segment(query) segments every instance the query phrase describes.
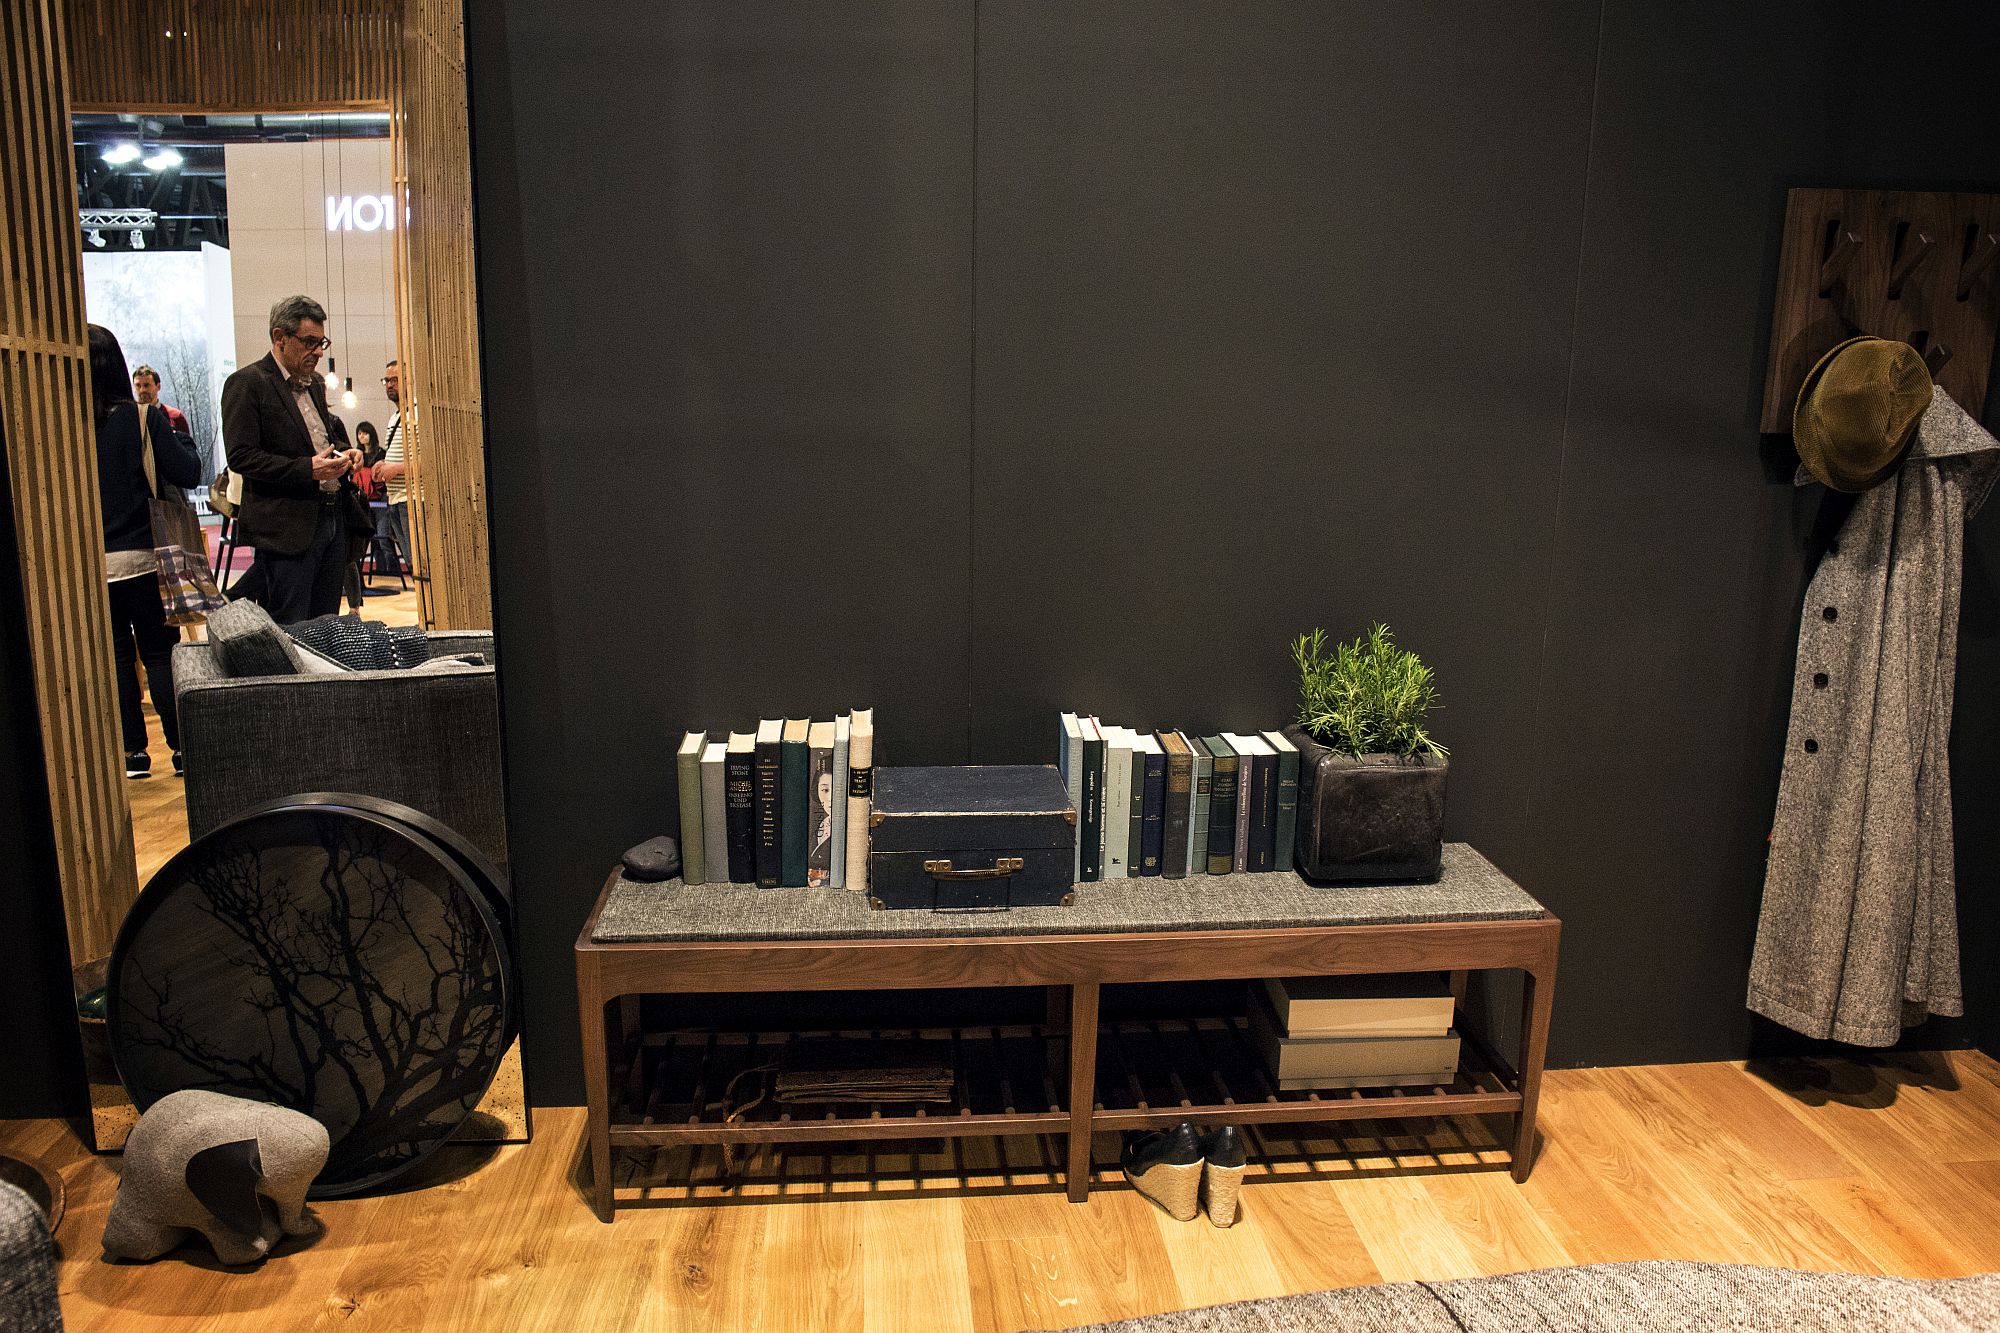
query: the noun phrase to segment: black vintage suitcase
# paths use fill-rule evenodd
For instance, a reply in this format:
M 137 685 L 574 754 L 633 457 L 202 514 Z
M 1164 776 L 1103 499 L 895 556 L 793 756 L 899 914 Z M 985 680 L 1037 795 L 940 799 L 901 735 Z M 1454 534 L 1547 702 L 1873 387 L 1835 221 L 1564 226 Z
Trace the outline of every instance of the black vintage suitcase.
M 1054 766 L 884 767 L 875 770 L 870 819 L 870 902 L 877 909 L 994 910 L 1017 906 L 1068 905 L 1071 899 L 1076 812 Z

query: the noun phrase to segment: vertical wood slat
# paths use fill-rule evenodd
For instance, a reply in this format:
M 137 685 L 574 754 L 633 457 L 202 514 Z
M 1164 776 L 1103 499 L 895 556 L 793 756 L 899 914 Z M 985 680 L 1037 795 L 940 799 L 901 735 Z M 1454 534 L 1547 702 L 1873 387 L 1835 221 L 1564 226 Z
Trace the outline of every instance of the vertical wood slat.
M 4 154 L 0 154 L 0 243 L 4 243 L 8 292 L 0 304 L 0 409 L 6 415 L 9 467 L 39 719 L 72 958 L 79 963 L 104 956 L 137 889 L 130 822 L 122 786 L 91 419 L 66 86 L 64 15 L 56 0 L 27 0 L 7 5 L 0 31 L 0 115 L 4 115 Z
M 490 629 L 492 622 L 482 394 L 480 380 L 463 16 L 457 0 L 407 0 L 401 84 L 405 94 L 395 124 L 396 185 L 411 205 L 398 247 L 400 354 L 410 406 L 404 417 L 412 474 L 412 543 L 416 548 L 425 623 L 436 628 Z
M 395 101 L 403 0 L 278 0 L 252 5 L 230 0 L 60 0 L 70 22 L 70 101 L 80 111 L 142 109 L 214 112 L 353 108 L 366 109 Z

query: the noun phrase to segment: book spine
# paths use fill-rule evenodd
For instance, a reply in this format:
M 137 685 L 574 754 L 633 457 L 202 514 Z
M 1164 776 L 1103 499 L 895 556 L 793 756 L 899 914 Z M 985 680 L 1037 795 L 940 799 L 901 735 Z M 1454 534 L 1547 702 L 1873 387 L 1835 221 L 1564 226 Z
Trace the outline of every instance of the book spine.
M 1276 816 L 1276 754 L 1259 754 L 1253 757 L 1253 788 L 1246 868 L 1253 872 L 1267 872 L 1273 869 Z
M 1229 874 L 1234 866 L 1234 857 L 1239 758 L 1233 754 L 1225 755 L 1213 755 L 1214 762 L 1208 829 L 1207 868 L 1210 874 Z
M 1164 839 L 1160 873 L 1167 878 L 1185 878 L 1188 867 L 1191 778 L 1192 764 L 1190 755 L 1184 752 L 1184 746 L 1178 746 L 1166 758 Z
M 1131 755 L 1131 771 L 1128 792 L 1128 846 L 1126 872 L 1128 877 L 1139 877 L 1143 872 L 1146 754 L 1135 745 Z
M 855 714 L 851 725 L 847 790 L 847 818 L 846 867 L 843 887 L 849 891 L 864 892 L 868 884 L 873 765 L 872 710 L 861 710 Z
M 1099 882 L 1102 874 L 1104 743 L 1101 737 L 1085 737 L 1083 744 L 1082 795 L 1078 831 L 1081 866 L 1079 882 Z
M 781 823 L 782 815 L 780 795 L 781 773 L 780 742 L 760 740 L 755 747 L 754 765 L 756 830 L 755 881 L 761 887 L 778 887 L 782 879 Z
M 1273 869 L 1287 872 L 1294 871 L 1300 754 L 1295 749 L 1279 752 L 1276 791 L 1276 838 L 1273 861 Z
M 833 843 L 828 885 L 836 889 L 845 887 L 846 851 L 851 735 L 847 729 L 847 719 L 843 718 L 837 731 L 833 752 Z
M 1251 832 L 1255 807 L 1255 755 L 1238 754 L 1237 794 L 1232 847 L 1232 872 L 1243 873 L 1248 869 Z
M 727 817 L 724 746 L 712 742 L 700 765 L 702 783 L 704 866 L 707 881 L 717 883 L 728 883 L 727 860 Z
M 1121 879 L 1127 876 L 1127 843 L 1129 836 L 1129 814 L 1130 756 L 1129 743 L 1114 738 L 1107 740 L 1105 747 L 1105 774 L 1103 788 L 1103 848 L 1102 877 L 1107 880 Z
M 1159 877 L 1164 874 L 1167 797 L 1167 755 L 1148 751 L 1145 757 L 1141 875 Z
M 738 751 L 729 755 L 725 762 L 725 787 L 729 880 L 734 883 L 749 884 L 756 882 L 756 805 L 754 775 L 754 753 Z
M 1190 875 L 1205 873 L 1207 862 L 1209 807 L 1214 765 L 1213 757 L 1198 736 L 1187 736 L 1193 758 L 1188 867 Z
M 1078 814 L 1077 829 L 1078 833 L 1073 851 L 1072 883 L 1083 882 L 1083 839 L 1082 835 L 1084 739 L 1074 714 L 1063 714 L 1059 729 L 1059 752 L 1065 789 Z
M 812 828 L 808 810 L 808 748 L 804 741 L 780 740 L 780 884 L 784 887 L 804 887 L 807 883 L 807 862 Z
M 836 803 L 832 781 L 833 759 L 832 746 L 810 746 L 806 782 L 807 855 L 806 884 L 810 887 L 829 887 L 833 838 L 833 808 Z
M 682 753 L 677 754 L 677 772 L 680 818 L 681 879 L 685 885 L 705 884 L 704 837 L 702 813 L 702 795 L 699 753 Z

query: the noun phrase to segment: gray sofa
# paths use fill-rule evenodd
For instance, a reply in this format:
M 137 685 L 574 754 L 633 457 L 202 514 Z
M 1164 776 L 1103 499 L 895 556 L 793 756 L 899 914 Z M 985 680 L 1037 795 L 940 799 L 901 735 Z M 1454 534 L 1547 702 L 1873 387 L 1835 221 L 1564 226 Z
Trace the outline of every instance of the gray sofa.
M 489 666 L 435 673 L 380 671 L 228 678 L 207 643 L 182 643 L 174 653 L 175 688 L 186 768 L 186 807 L 189 837 L 199 837 L 252 804 L 305 791 L 349 791 L 398 801 L 442 821 L 504 868 L 506 857 L 493 637 L 488 632 L 436 632 L 428 635 L 431 657 L 479 653 Z

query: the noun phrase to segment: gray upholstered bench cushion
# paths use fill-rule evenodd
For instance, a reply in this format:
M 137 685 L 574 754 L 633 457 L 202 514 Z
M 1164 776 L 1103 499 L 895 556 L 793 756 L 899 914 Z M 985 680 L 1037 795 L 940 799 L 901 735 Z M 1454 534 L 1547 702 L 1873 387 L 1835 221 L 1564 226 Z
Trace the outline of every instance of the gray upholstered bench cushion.
M 1313 886 L 1290 873 L 1126 879 L 1078 885 L 1074 905 L 966 913 L 870 909 L 864 894 L 832 889 L 763 889 L 747 885 L 684 885 L 679 879 L 649 884 L 621 878 L 609 895 L 592 936 L 599 943 L 724 939 L 811 939 L 1040 934 L 1533 919 L 1546 915 L 1541 905 L 1467 844 L 1446 844 L 1441 876 L 1432 884 Z
M 60 1333 L 62 1322 L 59 1307 L 55 1251 L 41 1212 L 25 1193 L 11 1185 L 0 1182 L 0 1329 L 22 1333 Z

